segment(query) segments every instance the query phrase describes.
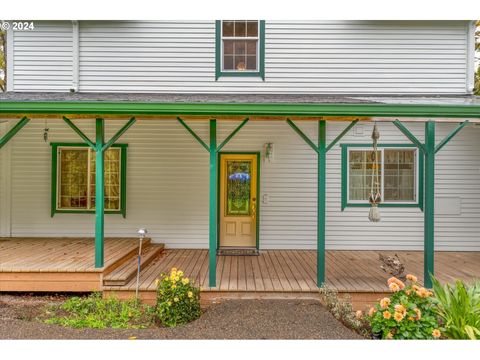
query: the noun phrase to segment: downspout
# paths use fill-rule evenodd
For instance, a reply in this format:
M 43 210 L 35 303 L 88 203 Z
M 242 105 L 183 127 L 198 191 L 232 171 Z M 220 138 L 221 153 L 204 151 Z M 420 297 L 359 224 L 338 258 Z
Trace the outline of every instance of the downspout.
M 6 91 L 14 91 L 14 36 L 13 32 L 14 30 L 10 28 L 6 32 L 6 53 L 5 51 L 6 59 L 5 57 L 6 63 L 6 71 L 5 75 L 6 81 Z
M 472 96 L 474 88 L 475 66 L 475 33 L 476 21 L 468 21 L 467 26 L 466 62 L 466 93 Z
M 76 21 L 72 21 L 72 86 L 70 92 L 79 92 L 79 21 L 74 20 Z

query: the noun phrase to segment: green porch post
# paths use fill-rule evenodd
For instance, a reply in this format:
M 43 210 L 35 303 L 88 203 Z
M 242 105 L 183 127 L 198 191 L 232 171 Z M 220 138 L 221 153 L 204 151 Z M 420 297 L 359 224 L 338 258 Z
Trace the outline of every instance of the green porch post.
M 210 123 L 210 145 L 209 149 L 210 161 L 209 197 L 210 201 L 209 208 L 209 287 L 216 287 L 216 261 L 217 239 L 217 151 L 216 120 L 211 118 Z
M 105 140 L 104 137 L 104 119 L 100 118 L 96 118 L 96 137 L 95 150 L 96 154 L 95 173 L 95 267 L 100 268 L 104 266 L 104 152 L 103 148 Z
M 424 207 L 424 283 L 425 287 L 430 288 L 432 287 L 432 281 L 431 277 L 434 273 L 434 207 L 435 185 L 435 125 L 436 125 L 434 121 L 429 121 L 425 123 L 425 150 L 424 154 L 425 160 L 425 187 L 424 194 L 425 198 Z
M 318 122 L 318 135 L 317 178 L 318 183 L 317 190 L 317 284 L 319 285 L 325 282 L 325 256 L 326 252 L 325 247 L 326 201 L 326 155 L 327 151 L 326 136 L 326 123 L 323 119 Z

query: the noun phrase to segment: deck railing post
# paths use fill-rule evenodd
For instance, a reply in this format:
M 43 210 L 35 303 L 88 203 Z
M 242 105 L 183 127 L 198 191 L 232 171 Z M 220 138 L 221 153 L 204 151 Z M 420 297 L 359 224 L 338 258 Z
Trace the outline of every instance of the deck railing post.
M 104 137 L 104 119 L 100 118 L 96 118 L 96 133 L 95 154 L 96 152 L 95 163 L 95 267 L 100 268 L 104 266 L 104 152 L 103 148 L 105 140 Z
M 216 262 L 217 240 L 217 150 L 216 121 L 215 119 L 211 119 L 209 124 L 210 126 L 210 142 L 209 146 L 210 164 L 209 194 L 210 203 L 209 206 L 209 287 L 216 287 Z
M 317 283 L 320 287 L 325 281 L 325 246 L 326 204 L 326 156 L 327 152 L 326 135 L 326 123 L 323 119 L 318 122 L 318 154 L 317 159 L 318 163 L 317 178 L 318 183 L 317 194 Z
M 425 198 L 424 207 L 424 283 L 425 287 L 430 288 L 432 287 L 432 281 L 431 277 L 434 273 L 434 207 L 435 185 L 435 121 L 427 121 L 425 124 L 425 149 L 424 153 L 425 161 L 425 187 L 424 194 Z

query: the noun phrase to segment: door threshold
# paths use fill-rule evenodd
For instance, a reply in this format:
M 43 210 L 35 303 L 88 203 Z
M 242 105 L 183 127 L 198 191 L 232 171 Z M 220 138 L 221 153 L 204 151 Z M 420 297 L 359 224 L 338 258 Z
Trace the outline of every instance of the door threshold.
M 255 248 L 221 248 L 217 250 L 217 255 L 224 256 L 258 256 L 259 254 L 259 250 Z

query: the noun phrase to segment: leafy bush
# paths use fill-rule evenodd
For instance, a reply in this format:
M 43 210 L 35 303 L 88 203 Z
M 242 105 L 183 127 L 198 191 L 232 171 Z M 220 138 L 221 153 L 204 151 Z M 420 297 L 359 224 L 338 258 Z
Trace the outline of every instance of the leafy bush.
M 170 274 L 162 274 L 161 279 L 157 279 L 157 305 L 156 310 L 158 318 L 163 325 L 170 327 L 185 324 L 198 318 L 201 314 L 200 303 L 200 290 L 191 283 L 189 279 L 185 277 L 182 271 L 177 271 L 177 268 L 172 268 Z
M 439 326 L 434 309 L 433 293 L 422 287 L 417 284 L 417 278 L 412 275 L 407 275 L 408 285 L 394 277 L 390 278 L 387 283 L 390 289 L 393 293 L 391 297 L 386 297 L 380 300 L 380 302 L 370 309 L 366 318 L 370 323 L 373 334 L 384 339 L 436 339 L 441 337 L 442 330 Z
M 463 282 L 457 280 L 453 286 L 448 284 L 443 286 L 435 279 L 433 279 L 433 288 L 435 292 L 435 311 L 444 323 L 445 330 L 445 334 L 448 338 L 455 339 L 480 339 L 480 282 L 477 282 L 470 286 L 466 286 Z
M 69 299 L 63 304 L 50 310 L 51 317 L 44 321 L 47 323 L 77 328 L 96 328 L 101 329 L 109 327 L 112 328 L 144 328 L 150 326 L 153 322 L 153 317 L 154 313 L 153 308 L 146 305 L 138 304 L 135 300 L 121 301 L 112 297 L 103 300 L 101 293 L 94 293 L 87 297 L 73 297 Z
M 369 323 L 361 316 L 361 312 L 354 312 L 352 305 L 348 297 L 346 298 L 340 299 L 337 292 L 329 287 L 325 284 L 323 284 L 319 291 L 324 304 L 336 319 L 342 322 L 346 326 L 356 331 L 366 337 L 370 335 L 370 330 Z

